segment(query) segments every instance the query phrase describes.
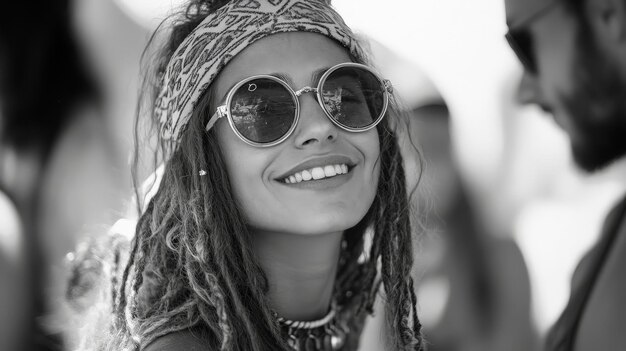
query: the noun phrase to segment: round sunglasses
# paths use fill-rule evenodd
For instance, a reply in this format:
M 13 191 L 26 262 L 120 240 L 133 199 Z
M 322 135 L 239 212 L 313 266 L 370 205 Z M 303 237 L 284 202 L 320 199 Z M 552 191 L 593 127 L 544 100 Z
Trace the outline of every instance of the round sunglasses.
M 349 132 L 363 132 L 374 128 L 382 119 L 386 112 L 392 87 L 391 82 L 382 78 L 372 69 L 364 65 L 356 63 L 342 63 L 329 68 L 321 77 L 316 88 L 307 86 L 295 92 L 284 80 L 272 75 L 256 75 L 245 79 L 236 84 L 228 93 L 224 104 L 218 107 L 216 112 L 209 120 L 205 129 L 210 130 L 220 118 L 227 117 L 232 130 L 242 140 L 248 144 L 257 147 L 268 147 L 276 145 L 287 139 L 294 131 L 300 117 L 300 106 L 298 97 L 309 92 L 316 94 L 316 100 L 326 115 L 337 127 Z

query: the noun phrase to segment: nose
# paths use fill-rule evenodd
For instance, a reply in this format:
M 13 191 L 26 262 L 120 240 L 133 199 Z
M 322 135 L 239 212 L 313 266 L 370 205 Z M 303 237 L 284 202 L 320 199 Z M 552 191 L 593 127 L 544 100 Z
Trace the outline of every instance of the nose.
M 295 139 L 296 147 L 301 148 L 314 145 L 323 144 L 330 142 L 334 142 L 338 136 L 338 129 L 326 115 L 324 111 L 314 97 L 314 93 L 307 93 L 300 96 L 300 115 L 298 125 L 295 132 Z
M 541 89 L 539 85 L 537 76 L 527 72 L 525 69 L 518 86 L 515 97 L 517 102 L 521 104 L 541 104 L 542 100 L 542 96 Z

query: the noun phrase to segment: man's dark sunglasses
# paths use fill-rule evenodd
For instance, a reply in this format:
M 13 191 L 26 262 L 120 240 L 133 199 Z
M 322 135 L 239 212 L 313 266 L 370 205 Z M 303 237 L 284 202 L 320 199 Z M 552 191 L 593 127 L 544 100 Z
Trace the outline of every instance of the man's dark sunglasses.
M 545 15 L 558 4 L 561 0 L 553 0 L 523 20 L 515 24 L 509 24 L 509 28 L 505 36 L 508 43 L 524 67 L 526 71 L 534 75 L 538 74 L 538 70 L 535 53 L 533 47 L 532 37 L 527 27 L 529 24 Z

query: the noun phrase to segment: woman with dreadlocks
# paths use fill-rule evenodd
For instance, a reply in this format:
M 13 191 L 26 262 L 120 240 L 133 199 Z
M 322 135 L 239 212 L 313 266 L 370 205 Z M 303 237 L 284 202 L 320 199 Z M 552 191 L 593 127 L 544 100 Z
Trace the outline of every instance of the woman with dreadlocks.
M 140 140 L 159 140 L 156 157 L 162 166 L 154 195 L 142 209 L 127 259 L 115 279 L 113 336 L 102 349 L 159 351 L 164 350 L 356 350 L 362 327 L 382 284 L 385 294 L 389 342 L 395 350 L 423 350 L 423 346 L 410 273 L 412 264 L 410 212 L 404 172 L 396 132 L 403 126 L 390 83 L 370 68 L 358 40 L 327 1 L 321 0 L 193 1 L 171 24 L 167 42 L 152 61 L 154 73 L 147 75 L 146 85 L 154 91 L 148 103 L 154 135 Z

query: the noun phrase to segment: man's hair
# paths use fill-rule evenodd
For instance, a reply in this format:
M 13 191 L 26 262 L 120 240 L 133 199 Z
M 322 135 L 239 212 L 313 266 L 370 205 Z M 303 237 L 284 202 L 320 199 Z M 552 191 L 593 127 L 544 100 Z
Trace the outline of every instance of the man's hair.
M 0 131 L 0 139 L 4 145 L 8 145 L 19 151 L 35 151 L 45 162 L 58 139 L 75 116 L 75 108 L 83 103 L 98 103 L 100 96 L 100 91 L 83 57 L 69 20 L 73 1 L 42 1 L 34 12 L 32 2 L 16 2 L 9 6 L 3 4 L 0 13 L 6 14 L 0 21 L 0 93 L 0 113 L 2 117 Z

